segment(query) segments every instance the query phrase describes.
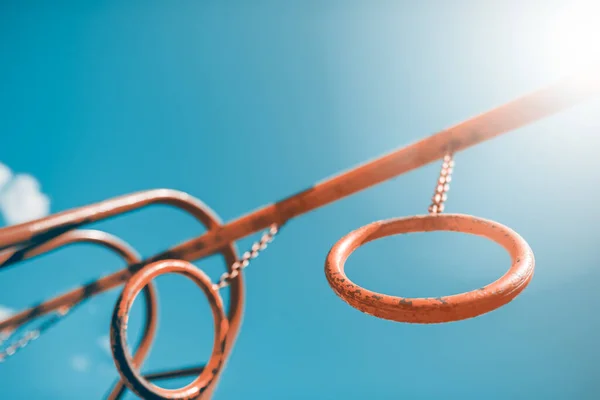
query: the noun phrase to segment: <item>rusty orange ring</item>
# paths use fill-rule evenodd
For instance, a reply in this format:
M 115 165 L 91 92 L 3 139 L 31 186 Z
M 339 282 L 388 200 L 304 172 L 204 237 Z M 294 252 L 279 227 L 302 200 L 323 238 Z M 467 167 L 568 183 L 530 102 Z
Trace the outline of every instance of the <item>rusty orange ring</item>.
M 112 316 L 111 335 L 111 343 L 114 360 L 127 386 L 140 397 L 146 399 L 165 399 L 172 400 L 195 399 L 207 388 L 218 372 L 223 362 L 228 327 L 228 321 L 225 314 L 221 297 L 206 274 L 187 261 L 179 260 L 164 260 L 149 264 L 133 275 L 126 284 L 118 300 Z M 168 273 L 174 273 L 181 274 L 189 278 L 199 286 L 208 298 L 213 313 L 215 329 L 214 343 L 210 360 L 200 375 L 192 382 L 184 387 L 177 389 L 166 389 L 158 387 L 147 380 L 137 371 L 127 349 L 127 328 L 129 312 L 138 293 L 156 277 Z
M 338 296 L 353 307 L 368 314 L 381 318 L 400 322 L 419 323 L 436 323 L 456 321 L 474 317 L 489 312 L 502 306 L 514 299 L 527 285 L 533 276 L 535 263 L 533 252 L 525 240 L 510 228 L 492 221 L 471 216 L 458 214 L 441 214 L 409 217 L 375 222 L 355 230 L 338 241 L 329 252 L 326 260 L 325 271 L 328 282 Z M 509 252 L 512 260 L 512 265 L 506 274 L 491 284 L 470 292 L 435 298 L 410 298 L 396 297 L 373 292 L 356 285 L 345 275 L 344 264 L 351 253 L 363 244 L 380 238 L 397 234 L 430 231 L 456 231 L 485 237 L 499 244 Z

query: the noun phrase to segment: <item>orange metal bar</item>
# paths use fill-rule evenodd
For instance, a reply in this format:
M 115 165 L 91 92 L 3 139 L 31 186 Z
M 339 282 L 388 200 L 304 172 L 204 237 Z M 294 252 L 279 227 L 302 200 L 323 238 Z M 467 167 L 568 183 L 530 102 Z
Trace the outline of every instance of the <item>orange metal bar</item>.
M 600 93 L 600 68 L 587 70 L 583 73 L 565 78 L 555 84 L 527 95 L 412 144 L 321 182 L 306 190 L 276 203 L 268 205 L 173 248 L 170 252 L 184 259 L 197 259 L 213 253 L 225 244 L 239 239 L 266 228 L 274 223 L 281 225 L 291 219 L 315 209 L 440 159 L 450 151 L 457 152 L 571 107 Z

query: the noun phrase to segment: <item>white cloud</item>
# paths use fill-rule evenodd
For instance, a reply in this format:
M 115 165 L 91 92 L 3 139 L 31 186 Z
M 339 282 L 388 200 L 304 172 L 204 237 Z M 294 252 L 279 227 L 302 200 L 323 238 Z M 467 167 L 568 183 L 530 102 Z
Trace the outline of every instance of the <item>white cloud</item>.
M 80 372 L 86 372 L 88 371 L 90 366 L 90 362 L 88 358 L 84 355 L 79 354 L 71 357 L 70 362 L 71 366 L 75 371 Z
M 97 343 L 100 347 L 110 355 L 112 356 L 112 353 L 110 339 L 107 335 L 105 335 L 98 338 Z
M 2 321 L 7 318 L 14 314 L 14 310 L 10 308 L 0 305 L 0 321 Z M 1 332 L 0 333 L 0 343 L 1 343 L 9 337 L 11 333 L 11 331 L 3 331 Z
M 2 191 L 2 189 L 12 178 L 12 171 L 5 165 L 1 163 L 0 164 L 0 191 Z
M 49 214 L 50 208 L 50 201 L 48 197 L 40 191 L 40 185 L 36 178 L 27 174 L 20 174 L 13 177 L 12 181 L 3 184 L 0 193 L 0 210 L 7 224 L 11 225 L 25 222 L 43 217 Z M 0 181 L 3 175 L 7 175 L 0 168 Z
M 0 321 L 1 321 L 7 318 L 13 314 L 14 312 L 14 310 L 10 308 L 0 305 Z

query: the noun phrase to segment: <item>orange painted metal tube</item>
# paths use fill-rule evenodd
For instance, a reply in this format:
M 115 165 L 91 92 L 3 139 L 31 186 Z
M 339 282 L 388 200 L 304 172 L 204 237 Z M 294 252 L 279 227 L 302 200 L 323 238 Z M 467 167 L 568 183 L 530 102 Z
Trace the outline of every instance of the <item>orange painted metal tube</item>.
M 111 327 L 111 342 L 113 354 L 116 365 L 129 388 L 142 398 L 159 400 L 163 399 L 184 400 L 197 399 L 209 386 L 217 375 L 224 360 L 227 334 L 229 326 L 223 307 L 223 303 L 220 295 L 208 276 L 189 262 L 178 260 L 163 260 L 148 265 L 133 275 L 126 284 L 113 312 Z M 156 277 L 168 273 L 175 273 L 184 275 L 193 281 L 205 294 L 213 312 L 215 328 L 214 343 L 211 357 L 207 365 L 193 382 L 179 389 L 166 389 L 156 386 L 143 377 L 134 361 L 129 358 L 126 341 L 129 312 L 138 293 Z
M 109 249 L 124 259 L 127 264 L 134 264 L 139 262 L 140 258 L 136 251 L 124 241 L 108 233 L 96 230 L 88 230 L 78 229 L 63 234 L 25 251 L 18 257 L 22 260 L 31 259 L 41 255 L 79 243 L 94 244 Z M 155 285 L 151 283 L 144 287 L 145 306 L 145 320 L 141 339 L 133 356 L 132 363 L 138 367 L 142 365 L 150 349 L 156 333 L 158 313 L 157 295 Z M 71 308 L 88 298 L 84 290 L 80 295 L 76 296 L 76 300 L 56 308 L 52 308 L 52 303 L 43 303 L 20 313 L 23 319 L 27 321 L 48 313 L 48 308 L 53 310 L 63 307 Z M 6 251 L 0 258 L 0 265 L 15 255 L 15 252 Z M 113 390 L 114 394 L 122 392 L 123 384 L 119 379 Z
M 536 91 L 450 128 L 316 184 L 310 188 L 276 203 L 268 205 L 224 225 L 218 229 L 212 230 L 199 237 L 186 242 L 170 250 L 178 258 L 195 259 L 207 256 L 226 243 L 234 241 L 266 228 L 274 223 L 281 225 L 293 218 L 435 161 L 441 159 L 449 152 L 455 153 L 480 143 L 571 107 L 600 93 L 600 68 L 587 70 L 580 74 L 568 77 L 544 89 Z
M 186 211 L 209 229 L 213 229 L 219 225 L 220 220 L 208 206 L 186 193 L 165 189 L 158 189 L 123 196 L 75 209 L 62 212 L 34 221 L 0 229 L 0 246 L 3 250 L 0 254 L 0 270 L 30 257 L 48 248 L 48 241 L 58 238 L 65 233 L 82 226 L 139 209 L 154 204 L 170 205 Z M 7 329 L 14 329 L 31 319 L 74 304 L 84 299 L 117 287 L 122 284 L 136 271 L 149 262 L 170 258 L 170 253 L 167 251 L 148 259 L 135 263 L 130 263 L 128 267 L 49 300 L 37 306 L 34 314 L 29 309 L 16 314 L 0 322 L 0 332 Z M 226 251 L 226 264 L 230 264 L 236 260 L 229 260 L 233 253 Z M 237 286 L 233 289 L 237 293 L 242 288 Z M 229 246 L 225 245 L 224 250 Z
M 438 323 L 456 321 L 475 317 L 498 308 L 508 303 L 524 290 L 532 278 L 534 271 L 534 256 L 532 250 L 522 237 L 509 228 L 496 222 L 463 214 L 439 214 L 401 218 L 375 222 L 362 227 L 350 233 L 338 241 L 329 252 L 325 265 L 325 271 L 328 282 L 336 294 L 353 307 L 365 313 L 378 317 L 399 322 L 420 323 Z M 349 255 L 362 245 L 387 236 L 406 233 L 433 231 L 452 231 L 481 236 L 494 241 L 506 249 L 511 254 L 512 266 L 506 274 L 494 282 L 481 288 L 465 293 L 433 298 L 408 298 L 392 296 L 374 292 L 357 285 L 348 278 L 344 271 L 344 265 Z
M 166 189 L 158 189 L 129 195 L 53 215 L 42 219 L 0 230 L 0 248 L 5 249 L 0 255 L 0 269 L 16 263 L 44 250 L 48 250 L 49 243 L 62 241 L 74 229 L 96 221 L 133 211 L 152 204 L 167 204 L 184 210 L 196 218 L 208 229 L 214 229 L 220 225 L 220 220 L 212 210 L 195 198 L 185 193 Z M 136 263 L 132 262 L 124 269 L 14 315 L 0 322 L 0 332 L 14 329 L 40 316 L 62 308 L 69 308 L 83 300 L 123 284 L 134 273 L 153 261 L 171 258 L 168 251 L 149 259 Z M 223 364 L 226 362 L 235 342 L 242 320 L 244 291 L 242 273 L 230 282 L 230 300 L 228 305 L 227 316 L 229 326 L 226 344 L 223 355 Z M 238 258 L 234 244 L 228 244 L 219 249 L 224 259 L 227 271 L 231 272 L 233 264 Z M 202 396 L 209 399 L 216 386 L 221 370 L 220 368 Z M 123 391 L 118 382 L 111 396 L 116 395 Z M 138 356 L 133 361 L 138 362 Z
M 154 381 L 174 378 L 189 377 L 195 377 L 200 375 L 205 369 L 205 365 L 196 366 L 174 370 L 156 372 L 143 375 L 144 379 L 148 381 Z M 120 391 L 113 394 L 112 400 L 118 400 L 122 399 L 125 392 L 125 388 L 126 387 L 122 386 Z

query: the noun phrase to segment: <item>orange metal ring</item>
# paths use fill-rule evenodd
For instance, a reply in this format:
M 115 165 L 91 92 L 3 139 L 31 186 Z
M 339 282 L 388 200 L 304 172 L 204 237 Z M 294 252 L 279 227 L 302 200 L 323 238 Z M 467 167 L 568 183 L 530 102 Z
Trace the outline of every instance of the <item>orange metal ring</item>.
M 223 360 L 228 329 L 228 321 L 225 315 L 222 299 L 207 275 L 190 263 L 182 260 L 164 260 L 149 264 L 132 276 L 126 284 L 118 300 L 112 316 L 111 331 L 111 343 L 114 360 L 127 386 L 140 397 L 146 399 L 165 399 L 172 400 L 195 399 L 207 388 L 218 372 Z M 201 374 L 194 381 L 183 388 L 175 389 L 167 389 L 161 388 L 149 382 L 136 369 L 127 349 L 127 328 L 129 312 L 138 293 L 156 277 L 168 273 L 176 273 L 181 274 L 189 278 L 199 286 L 208 298 L 213 313 L 215 328 L 214 343 L 211 357 Z
M 474 317 L 489 312 L 506 304 L 518 295 L 529 284 L 534 272 L 534 256 L 532 250 L 524 239 L 511 229 L 496 222 L 466 215 L 456 214 L 440 214 L 409 217 L 375 222 L 351 232 L 336 243 L 327 256 L 325 271 L 328 282 L 338 296 L 353 307 L 368 314 L 381 318 L 400 322 L 419 323 L 436 323 L 456 321 Z M 456 231 L 485 237 L 499 244 L 509 252 L 512 260 L 512 265 L 506 274 L 491 284 L 470 292 L 435 298 L 407 298 L 390 296 L 370 291 L 354 284 L 344 273 L 344 263 L 352 252 L 363 244 L 380 238 L 397 234 L 430 231 Z

